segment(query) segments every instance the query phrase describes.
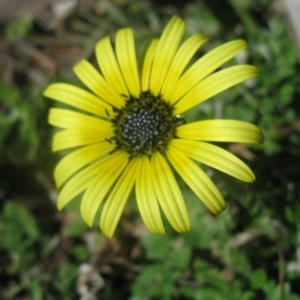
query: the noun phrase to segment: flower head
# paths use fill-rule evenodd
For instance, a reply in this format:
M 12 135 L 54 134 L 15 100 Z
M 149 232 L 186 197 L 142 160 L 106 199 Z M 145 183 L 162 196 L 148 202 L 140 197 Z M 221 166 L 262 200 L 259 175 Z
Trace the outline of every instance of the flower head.
M 100 225 L 103 232 L 110 238 L 114 232 L 130 193 L 134 189 L 137 202 L 141 215 L 146 225 L 152 232 L 165 233 L 160 211 L 162 210 L 173 227 L 180 233 L 190 230 L 190 221 L 183 197 L 172 170 L 171 165 L 191 189 L 214 214 L 220 213 L 226 207 L 225 202 L 218 189 L 197 163 L 198 162 L 217 169 L 246 182 L 252 182 L 255 178 L 251 170 L 239 159 L 227 151 L 208 142 L 225 142 L 258 143 L 262 142 L 262 134 L 257 126 L 242 121 L 213 119 L 186 123 L 183 113 L 220 92 L 257 75 L 257 69 L 249 65 L 239 65 L 215 71 L 224 63 L 246 48 L 246 43 L 242 40 L 235 40 L 218 47 L 199 59 L 187 69 L 188 64 L 195 53 L 206 40 L 203 35 L 197 34 L 182 42 L 185 29 L 185 22 L 175 15 L 168 23 L 160 39 L 154 39 L 148 47 L 140 71 L 136 58 L 133 33 L 130 28 L 120 29 L 116 35 L 114 49 L 108 36 L 104 38 L 96 44 L 96 55 L 100 70 L 96 70 L 88 61 L 83 60 L 74 67 L 74 72 L 90 91 L 63 83 L 52 84 L 45 90 L 44 95 L 73 107 L 78 110 L 51 108 L 49 115 L 49 123 L 63 129 L 54 135 L 53 151 L 75 148 L 59 162 L 55 170 L 55 180 L 60 191 L 57 208 L 61 209 L 77 195 L 83 193 L 81 204 L 81 215 L 86 223 L 92 227 L 98 208 L 103 204 Z

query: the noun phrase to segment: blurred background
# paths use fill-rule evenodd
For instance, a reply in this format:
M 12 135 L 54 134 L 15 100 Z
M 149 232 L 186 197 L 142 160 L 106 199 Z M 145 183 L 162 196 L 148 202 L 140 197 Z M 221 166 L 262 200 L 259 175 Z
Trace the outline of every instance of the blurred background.
M 133 300 L 150 299 L 248 300 L 252 299 L 285 300 L 300 300 L 300 233 L 299 229 L 300 211 L 299 191 L 300 177 L 300 78 L 299 73 L 300 41 L 300 2 L 296 0 L 192 0 L 188 1 L 156 0 L 15 0 L 0 0 L 0 299 L 67 299 L 129 299 Z M 213 216 L 185 185 L 180 181 L 190 214 L 192 225 L 191 232 L 179 235 L 170 230 L 167 235 L 150 234 L 143 224 L 133 196 L 129 201 L 113 239 L 108 239 L 100 232 L 97 223 L 91 230 L 82 222 L 78 209 L 81 197 L 71 202 L 62 212 L 57 212 L 55 204 L 57 195 L 53 180 L 53 170 L 62 153 L 51 153 L 51 137 L 54 131 L 47 123 L 48 108 L 57 104 L 42 97 L 42 91 L 49 83 L 58 81 L 80 84 L 72 73 L 72 66 L 82 58 L 94 60 L 93 53 L 95 42 L 107 35 L 114 36 L 117 29 L 128 25 L 135 30 L 137 54 L 141 54 L 145 45 L 154 37 L 158 37 L 165 25 L 175 13 L 186 19 L 188 34 L 202 33 L 209 37 L 209 42 L 199 50 L 195 59 L 222 43 L 239 38 L 246 39 L 250 47 L 226 65 L 241 63 L 253 64 L 260 69 L 259 77 L 233 88 L 194 108 L 187 116 L 188 120 L 214 118 L 237 119 L 254 123 L 260 126 L 265 136 L 264 145 L 254 146 L 235 144 L 221 145 L 242 158 L 252 168 L 257 178 L 253 184 L 246 184 L 212 169 L 206 170 L 221 190 L 229 206 L 220 216 Z

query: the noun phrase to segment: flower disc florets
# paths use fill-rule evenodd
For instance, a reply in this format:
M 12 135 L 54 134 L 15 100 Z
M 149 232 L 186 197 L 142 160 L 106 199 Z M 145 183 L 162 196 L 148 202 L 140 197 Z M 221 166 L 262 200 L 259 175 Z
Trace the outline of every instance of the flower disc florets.
M 128 152 L 133 157 L 139 155 L 150 155 L 156 151 L 163 152 L 165 151 L 169 141 L 175 136 L 176 120 L 177 118 L 173 116 L 173 106 L 165 101 L 159 96 L 154 96 L 149 92 L 142 92 L 139 99 L 132 96 L 129 97 L 124 107 L 120 109 L 115 109 L 116 115 L 112 122 L 115 128 L 114 132 L 115 134 L 114 140 L 118 149 L 122 149 Z

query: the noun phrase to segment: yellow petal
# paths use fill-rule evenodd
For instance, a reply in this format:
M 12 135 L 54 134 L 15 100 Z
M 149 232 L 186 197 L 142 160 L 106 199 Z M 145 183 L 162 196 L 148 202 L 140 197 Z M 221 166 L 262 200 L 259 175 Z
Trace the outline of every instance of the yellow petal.
M 207 175 L 199 168 L 199 166 L 186 156 L 179 150 L 170 145 L 166 153 L 167 153 L 168 158 L 175 169 L 182 178 L 193 191 L 214 214 L 217 214 L 224 210 L 226 206 L 225 202 L 221 194 L 217 188 Z
M 97 130 L 93 129 L 65 129 L 55 134 L 53 138 L 52 150 L 55 151 L 86 145 L 101 142 L 112 137 L 114 134 L 112 129 L 101 129 Z
M 114 145 L 107 142 L 103 142 L 84 147 L 74 151 L 63 158 L 59 162 L 55 169 L 54 176 L 56 183 L 58 188 L 72 175 L 85 166 L 103 155 L 108 153 L 114 149 Z
M 132 29 L 128 28 L 118 30 L 116 37 L 116 53 L 117 57 L 123 76 L 128 88 L 130 94 L 137 98 L 140 96 L 140 87 L 136 57 L 135 50 L 134 39 Z
M 100 223 L 100 227 L 104 234 L 110 237 L 112 236 L 123 211 L 125 205 L 132 189 L 136 178 L 136 172 L 139 167 L 140 161 L 134 157 L 130 162 L 117 182 L 109 196 L 104 206 L 102 211 Z
M 198 83 L 208 75 L 214 71 L 237 54 L 246 48 L 247 45 L 245 41 L 241 40 L 236 40 L 224 44 L 216 48 L 205 55 L 190 67 L 178 81 L 171 95 L 171 103 L 175 103 L 177 101 L 186 93 Z
M 103 159 L 102 163 L 101 168 L 95 177 L 91 181 L 91 183 L 85 192 L 81 201 L 81 214 L 84 221 L 91 227 L 93 223 L 96 214 L 104 198 L 126 166 L 128 161 L 128 155 L 124 152 L 117 152 Z
M 195 53 L 203 43 L 204 43 L 208 40 L 201 34 L 197 34 L 192 36 L 183 43 L 178 50 L 174 58 L 170 67 L 162 88 L 162 93 L 161 91 L 162 96 L 166 101 L 170 100 L 174 89 L 177 85 L 177 82 L 180 76 Z
M 73 67 L 73 69 L 78 78 L 93 92 L 101 98 L 110 104 L 116 107 L 121 107 L 125 102 L 123 97 L 112 87 L 107 83 L 101 75 L 89 62 L 85 60 L 81 60 L 80 62 Z
M 173 145 L 176 149 L 180 150 L 183 154 L 188 156 L 202 163 L 219 170 L 236 178 L 247 182 L 251 182 L 256 179 L 253 173 L 248 166 L 235 156 L 223 149 L 214 145 L 208 143 L 190 140 L 177 139 L 171 141 L 171 145 Z
M 92 164 L 82 170 L 72 177 L 63 187 L 60 193 L 59 194 L 57 205 L 59 210 L 60 210 L 70 201 L 76 196 L 86 190 L 89 185 L 94 177 L 96 176 L 101 169 L 102 165 L 102 161 L 101 160 L 94 163 Z
M 153 183 L 154 189 L 160 205 L 166 216 L 169 221 L 176 231 L 181 232 L 185 232 L 190 230 L 190 222 L 187 210 L 182 195 L 175 178 L 173 173 L 168 164 L 160 153 L 157 152 L 152 155 L 151 166 L 151 179 Z
M 43 95 L 50 98 L 61 102 L 80 109 L 103 117 L 108 117 L 107 112 L 111 110 L 111 106 L 103 101 L 98 97 L 93 94 L 82 89 L 68 84 L 62 83 L 56 83 L 48 86 L 44 92 Z
M 104 77 L 108 84 L 113 87 L 116 92 L 120 95 L 128 96 L 129 95 L 123 78 L 118 64 L 113 50 L 111 44 L 109 37 L 106 37 L 98 42 L 96 46 L 96 57 L 101 70 Z
M 151 71 L 154 57 L 156 52 L 158 41 L 158 39 L 153 39 L 150 44 L 148 48 L 144 59 L 142 71 L 141 86 L 142 91 L 147 91 L 149 90 L 150 80 Z
M 227 89 L 233 86 L 246 80 L 257 76 L 258 72 L 257 68 L 250 65 L 237 65 L 239 66 L 234 66 L 215 73 L 206 78 L 189 91 L 177 104 L 175 110 L 175 114 L 181 114 L 189 109 L 194 106 Z
M 148 157 L 144 156 L 141 156 L 140 161 L 140 167 L 137 171 L 136 184 L 136 194 L 137 202 L 142 218 L 149 230 L 155 233 L 165 233 L 164 226 L 161 217 L 158 201 L 155 193 L 151 177 L 151 166 Z
M 185 23 L 180 17 L 174 16 L 169 22 L 163 32 L 158 44 L 153 63 L 150 80 L 150 90 L 156 97 L 160 92 L 169 68 L 182 38 L 185 30 Z
M 90 130 L 94 129 L 95 131 L 100 130 L 108 131 L 108 130 L 112 131 L 112 123 L 101 119 L 77 112 L 66 109 L 54 108 L 50 108 L 48 120 L 51 125 L 67 129 L 90 129 Z
M 263 143 L 263 135 L 260 129 L 256 126 L 252 124 L 246 122 L 234 120 L 215 120 L 207 120 L 195 122 L 187 124 L 177 127 L 176 132 L 176 136 L 185 139 L 199 140 L 204 141 L 227 142 L 250 143 Z

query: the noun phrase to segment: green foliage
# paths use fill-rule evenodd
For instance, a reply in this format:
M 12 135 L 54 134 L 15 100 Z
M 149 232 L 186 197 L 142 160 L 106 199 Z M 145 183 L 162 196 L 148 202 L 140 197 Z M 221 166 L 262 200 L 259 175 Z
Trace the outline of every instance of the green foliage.
M 13 40 L 16 38 L 21 38 L 25 37 L 29 34 L 32 29 L 33 25 L 33 17 L 29 15 L 24 15 L 19 18 L 13 20 L 8 23 L 6 27 L 6 35 L 9 40 Z
M 40 233 L 39 232 L 34 219 L 32 215 L 29 214 L 27 210 L 23 207 L 13 203 L 9 202 L 4 206 L 1 217 L 2 221 L 2 229 L 1 238 L 2 244 L 6 249 L 10 251 L 18 254 L 18 260 L 16 261 L 16 265 L 12 265 L 11 271 L 18 269 L 25 270 L 29 267 L 28 266 L 34 262 L 34 256 L 24 255 L 26 252 L 30 252 L 39 238 Z
M 11 162 L 15 164 L 25 164 L 31 162 L 35 159 L 38 149 L 40 140 L 37 121 L 38 116 L 33 113 L 38 111 L 30 101 L 24 101 L 24 96 L 30 96 L 25 92 L 23 98 L 18 89 L 0 82 L 0 97 L 1 101 L 0 112 L 0 124 L 1 128 L 0 135 L 0 164 L 4 162 Z
M 143 241 L 146 251 L 147 258 L 149 259 L 149 264 L 142 267 L 141 274 L 133 287 L 133 292 L 134 296 L 130 299 L 147 299 L 151 297 L 156 297 L 162 299 L 171 299 L 171 295 L 176 296 L 177 290 L 174 284 L 183 274 L 187 267 L 191 256 L 191 249 L 184 244 L 184 240 L 182 238 L 172 239 L 173 238 L 157 235 L 148 235 Z
M 55 283 L 55 286 L 60 293 L 63 294 L 64 294 L 66 290 L 71 290 L 74 286 L 74 281 L 76 278 L 78 274 L 77 273 L 77 266 L 72 264 L 67 263 L 65 264 L 64 264 L 60 267 L 57 279 Z M 71 297 L 68 297 L 68 299 L 71 299 Z
M 258 289 L 262 288 L 265 284 L 266 280 L 266 274 L 264 270 L 262 269 L 256 269 L 252 274 L 250 278 L 251 282 L 251 288 L 254 289 Z
M 86 246 L 78 245 L 71 249 L 70 254 L 73 258 L 71 263 L 62 259 L 62 261 L 55 259 L 60 250 L 54 240 L 39 230 L 35 217 L 24 207 L 11 201 L 6 201 L 0 216 L 0 234 L 1 238 L 0 249 L 0 253 L 8 255 L 8 260 L 0 262 L 3 267 L 0 274 L 3 278 L 2 282 L 6 285 L 6 289 L 0 291 L 0 298 L 9 299 L 14 295 L 22 294 L 26 291 L 30 293 L 31 299 L 38 300 L 45 299 L 45 288 L 47 285 L 50 294 L 59 298 L 70 299 L 74 299 L 74 288 L 78 274 L 78 264 L 87 260 L 89 256 Z M 6 278 L 11 278 L 7 283 Z M 51 297 L 49 299 L 57 299 Z

